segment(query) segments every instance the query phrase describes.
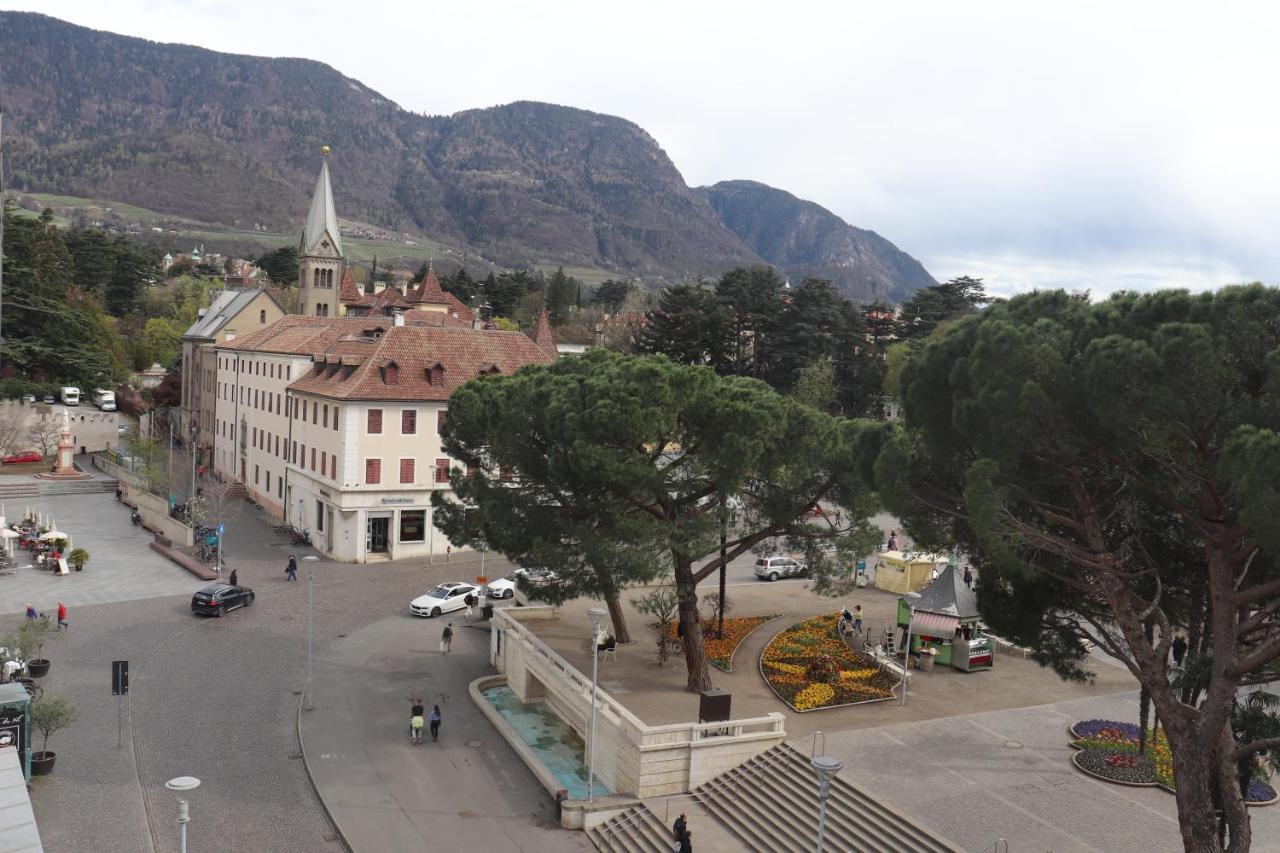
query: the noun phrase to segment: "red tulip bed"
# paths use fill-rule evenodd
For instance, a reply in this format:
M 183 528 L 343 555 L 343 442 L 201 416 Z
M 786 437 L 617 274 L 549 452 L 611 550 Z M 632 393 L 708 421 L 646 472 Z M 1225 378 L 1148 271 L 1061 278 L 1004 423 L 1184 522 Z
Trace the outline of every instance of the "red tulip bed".
M 1109 720 L 1092 719 L 1078 722 L 1069 728 L 1074 739 L 1071 745 L 1079 750 L 1073 757 L 1073 763 L 1084 772 L 1110 782 L 1129 785 L 1159 786 L 1172 793 L 1176 788 L 1173 771 L 1172 754 L 1163 729 L 1148 730 L 1147 755 L 1138 755 L 1139 727 L 1135 724 Z M 1270 805 L 1280 799 L 1280 795 L 1268 781 L 1255 779 L 1250 785 L 1245 798 L 1249 806 Z

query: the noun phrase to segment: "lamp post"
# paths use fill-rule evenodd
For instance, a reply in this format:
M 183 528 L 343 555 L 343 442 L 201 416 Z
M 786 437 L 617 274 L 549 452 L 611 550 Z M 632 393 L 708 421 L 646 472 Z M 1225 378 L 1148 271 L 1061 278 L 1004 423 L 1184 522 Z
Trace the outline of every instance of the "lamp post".
M 825 816 L 831 781 L 842 767 L 842 762 L 832 756 L 817 756 L 811 760 L 811 765 L 817 775 L 819 783 L 819 797 L 820 805 L 816 847 L 817 853 L 822 853 L 825 824 Z
M 598 659 L 600 640 L 600 629 L 608 612 L 602 608 L 590 608 L 587 612 L 593 627 L 592 638 L 593 663 L 592 674 L 591 715 L 588 749 L 588 802 L 593 802 L 594 784 L 594 771 L 596 715 L 598 673 Z
M 907 694 L 907 679 L 912 631 L 912 625 L 916 603 L 920 599 L 920 594 L 916 592 L 907 592 L 906 596 L 909 608 L 909 618 L 904 649 L 903 672 L 901 682 L 901 692 L 900 705 L 905 707 Z
M 190 821 L 189 805 L 186 799 L 178 799 L 178 816 L 177 821 L 180 827 L 180 853 L 187 853 L 187 825 Z M 179 792 L 185 792 L 193 790 L 202 783 L 198 778 L 189 776 L 181 776 L 170 780 L 164 784 L 167 789 Z
M 311 689 L 312 679 L 313 637 L 314 607 L 314 568 L 308 568 L 308 650 L 306 680 L 304 690 L 304 709 L 308 711 L 313 710 Z

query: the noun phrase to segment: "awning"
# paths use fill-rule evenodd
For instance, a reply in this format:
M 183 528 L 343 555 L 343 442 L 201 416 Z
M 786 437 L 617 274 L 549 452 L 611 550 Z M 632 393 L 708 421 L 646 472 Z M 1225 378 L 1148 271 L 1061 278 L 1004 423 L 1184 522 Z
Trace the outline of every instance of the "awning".
M 912 632 L 919 636 L 927 636 L 947 638 L 954 637 L 957 629 L 961 623 L 958 617 L 942 614 L 923 612 L 916 612 L 913 617 L 911 628 Z

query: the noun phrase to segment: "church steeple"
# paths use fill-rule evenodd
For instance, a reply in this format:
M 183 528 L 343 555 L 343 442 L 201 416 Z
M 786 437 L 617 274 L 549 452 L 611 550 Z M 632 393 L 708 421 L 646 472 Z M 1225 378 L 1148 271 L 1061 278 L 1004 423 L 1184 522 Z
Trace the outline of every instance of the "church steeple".
M 341 313 L 335 287 L 341 277 L 342 248 L 328 166 L 329 148 L 326 144 L 322 149 L 324 159 L 316 182 L 311 204 L 301 237 L 299 252 L 299 312 L 309 316 L 337 316 Z

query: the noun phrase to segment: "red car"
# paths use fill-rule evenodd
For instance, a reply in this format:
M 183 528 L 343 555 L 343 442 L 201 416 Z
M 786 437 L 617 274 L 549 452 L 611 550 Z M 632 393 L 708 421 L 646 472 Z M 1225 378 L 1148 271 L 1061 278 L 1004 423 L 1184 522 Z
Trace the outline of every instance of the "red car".
M 3 458 L 3 464 L 18 464 L 42 462 L 43 456 L 39 451 L 27 451 Z

